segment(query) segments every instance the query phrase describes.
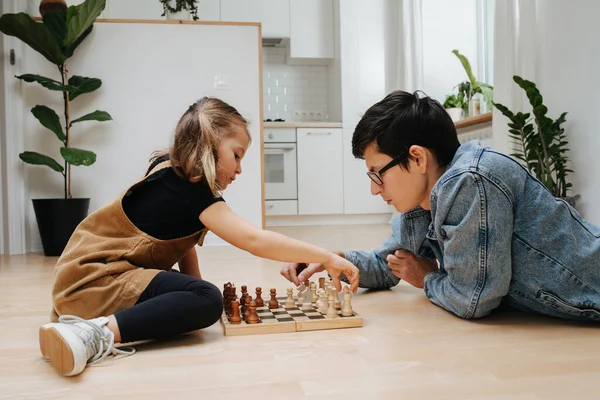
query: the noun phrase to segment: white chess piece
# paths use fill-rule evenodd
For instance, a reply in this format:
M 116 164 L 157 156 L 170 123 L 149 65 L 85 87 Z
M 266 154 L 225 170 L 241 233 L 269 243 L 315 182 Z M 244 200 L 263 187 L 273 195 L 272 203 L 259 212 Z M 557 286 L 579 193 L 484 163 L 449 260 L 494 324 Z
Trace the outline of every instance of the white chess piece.
M 301 283 L 298 289 L 297 301 L 298 301 L 300 308 L 304 305 L 310 305 L 312 301 L 312 293 L 308 287 L 303 283 Z
M 333 286 L 331 286 L 330 291 L 334 299 L 334 306 L 335 308 L 339 308 L 341 307 L 341 303 L 339 299 L 339 295 L 336 288 Z
M 318 295 L 319 297 L 317 303 L 317 309 L 321 314 L 325 314 L 327 311 L 328 303 L 327 305 L 328 293 L 325 289 L 319 289 L 318 291 Z
M 325 317 L 329 319 L 333 319 L 338 317 L 336 308 L 335 307 L 334 302 L 335 304 L 334 296 L 331 294 L 329 294 L 327 313 Z
M 287 291 L 287 297 L 284 304 L 284 307 L 289 308 L 291 308 L 296 307 L 296 303 L 293 298 L 293 288 L 288 288 Z
M 315 282 L 311 282 L 310 287 L 310 289 L 312 293 L 312 302 L 315 303 L 318 301 L 318 296 L 316 292 L 317 290 L 317 286 Z
M 349 316 L 353 316 L 354 313 L 351 304 L 351 294 L 348 287 L 349 286 L 345 286 L 343 290 L 343 296 L 344 300 L 342 310 L 342 316 L 349 317 Z

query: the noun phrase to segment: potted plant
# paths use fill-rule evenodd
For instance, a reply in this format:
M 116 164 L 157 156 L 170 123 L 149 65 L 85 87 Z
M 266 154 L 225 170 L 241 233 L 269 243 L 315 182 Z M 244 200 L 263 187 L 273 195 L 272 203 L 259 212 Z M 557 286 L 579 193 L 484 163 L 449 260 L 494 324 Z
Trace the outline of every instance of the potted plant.
M 568 196 L 568 191 L 573 185 L 567 181 L 568 173 L 574 172 L 567 167 L 568 157 L 568 141 L 561 125 L 565 122 L 567 113 L 563 112 L 555 121 L 547 116 L 548 110 L 543 103 L 543 97 L 534 83 L 514 75 L 513 80 L 525 91 L 532 107 L 533 119 L 530 113 L 514 113 L 505 106 L 499 103 L 492 103 L 496 108 L 511 121 L 508 125 L 510 127 L 509 134 L 517 148 L 511 155 L 520 160 L 532 175 L 536 177 L 555 197 L 564 199 L 575 208 L 578 196 Z
M 76 118 L 71 118 L 69 103 L 80 96 L 97 90 L 102 84 L 100 79 L 74 75 L 70 76 L 66 62 L 91 31 L 93 23 L 105 8 L 105 0 L 87 0 L 77 6 L 67 7 L 65 1 L 55 0 L 43 0 L 40 4 L 41 22 L 35 21 L 27 13 L 5 14 L 0 17 L 0 31 L 7 35 L 14 36 L 23 41 L 57 67 L 59 80 L 33 74 L 26 74 L 15 77 L 26 82 L 34 82 L 52 91 L 59 92 L 63 100 L 60 114 L 64 116 L 62 124 L 58 113 L 44 105 L 36 105 L 31 110 L 34 117 L 46 128 L 53 132 L 61 144 L 60 153 L 64 162 L 60 163 L 50 156 L 32 151 L 24 151 L 19 156 L 25 163 L 46 166 L 63 175 L 64 185 L 64 198 L 56 199 L 32 199 L 44 251 L 47 256 L 60 255 L 76 226 L 87 216 L 90 199 L 73 199 L 71 193 L 71 166 L 92 165 L 96 160 L 95 152 L 71 147 L 71 136 L 73 127 L 85 121 L 105 121 L 113 119 L 107 112 L 97 110 Z
M 480 99 L 475 96 L 480 93 L 489 111 L 492 107 L 493 91 L 493 86 L 477 81 L 476 77 L 473 74 L 470 63 L 467 57 L 459 53 L 458 49 L 451 52 L 458 58 L 466 72 L 468 80 L 457 85 L 459 93 L 463 96 L 464 100 L 463 109 L 468 116 L 477 115 L 479 112 L 475 110 Z
M 162 5 L 163 9 L 163 14 L 160 15 L 170 17 L 171 15 L 171 19 L 183 19 L 181 18 L 175 18 L 182 15 L 178 13 L 187 11 L 192 17 L 194 21 L 198 21 L 198 11 L 197 6 L 198 0 L 159 0 Z M 182 18 L 185 19 L 190 19 L 188 18 Z
M 461 120 L 463 115 L 464 99 L 462 93 L 457 94 L 459 95 L 455 94 L 447 95 L 445 100 L 443 106 L 449 114 L 454 122 Z

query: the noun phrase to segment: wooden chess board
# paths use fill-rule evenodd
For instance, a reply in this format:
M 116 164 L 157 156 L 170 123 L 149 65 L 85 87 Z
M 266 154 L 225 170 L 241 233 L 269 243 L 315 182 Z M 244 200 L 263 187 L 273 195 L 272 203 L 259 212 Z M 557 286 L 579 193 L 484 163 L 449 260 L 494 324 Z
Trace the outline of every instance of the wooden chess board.
M 248 324 L 242 320 L 240 324 L 231 324 L 228 319 L 224 311 L 220 320 L 224 328 L 225 336 L 277 333 L 333 329 L 357 327 L 363 326 L 363 319 L 357 314 L 348 317 L 342 316 L 340 307 L 336 307 L 338 318 L 327 318 L 317 310 L 314 303 L 301 307 L 284 307 L 284 302 L 287 297 L 277 297 L 279 304 L 279 308 L 269 309 L 267 300 L 263 307 L 258 307 L 256 310 L 260 320 L 258 324 Z M 295 296 L 293 300 L 298 300 Z

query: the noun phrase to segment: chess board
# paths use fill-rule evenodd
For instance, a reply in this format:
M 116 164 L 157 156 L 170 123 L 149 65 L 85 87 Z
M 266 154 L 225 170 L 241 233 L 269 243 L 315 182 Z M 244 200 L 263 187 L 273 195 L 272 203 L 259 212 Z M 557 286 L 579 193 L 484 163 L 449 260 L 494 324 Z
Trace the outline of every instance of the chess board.
M 278 308 L 268 309 L 268 301 L 265 301 L 265 305 L 256 309 L 258 315 L 260 320 L 258 324 L 248 324 L 242 320 L 240 324 L 231 324 L 228 319 L 224 311 L 221 320 L 224 330 L 225 336 L 277 333 L 333 329 L 357 327 L 363 326 L 363 319 L 356 313 L 349 317 L 342 316 L 340 307 L 336 307 L 338 318 L 327 318 L 316 309 L 315 303 L 308 304 L 301 307 L 284 307 L 284 302 L 287 297 L 277 297 L 279 304 Z M 297 301 L 296 296 L 293 300 Z

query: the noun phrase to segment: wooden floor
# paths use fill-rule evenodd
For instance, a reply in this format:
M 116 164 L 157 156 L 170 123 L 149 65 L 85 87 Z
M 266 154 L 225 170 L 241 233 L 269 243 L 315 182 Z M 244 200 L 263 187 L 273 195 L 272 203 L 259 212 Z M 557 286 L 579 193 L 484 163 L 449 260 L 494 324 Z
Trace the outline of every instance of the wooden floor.
M 422 291 L 403 283 L 391 290 L 375 292 L 360 291 L 353 298 L 353 307 L 364 317 L 364 327 L 351 329 L 233 337 L 224 337 L 220 324 L 167 342 L 141 344 L 134 356 L 118 360 L 110 359 L 74 378 L 60 377 L 41 359 L 38 347 L 38 327 L 47 321 L 50 308 L 50 288 L 55 258 L 28 255 L 0 257 L 0 399 L 236 399 L 465 399 L 599 399 L 598 379 L 600 375 L 600 331 L 598 325 L 585 325 L 513 313 L 501 313 L 480 321 L 460 320 L 431 304 Z M 232 247 L 207 247 L 199 251 L 203 276 L 220 287 L 227 281 L 254 286 L 285 288 L 290 286 L 279 274 L 280 263 L 258 259 Z M 390 226 L 278 228 L 279 232 L 333 249 L 372 249 L 388 237 Z

